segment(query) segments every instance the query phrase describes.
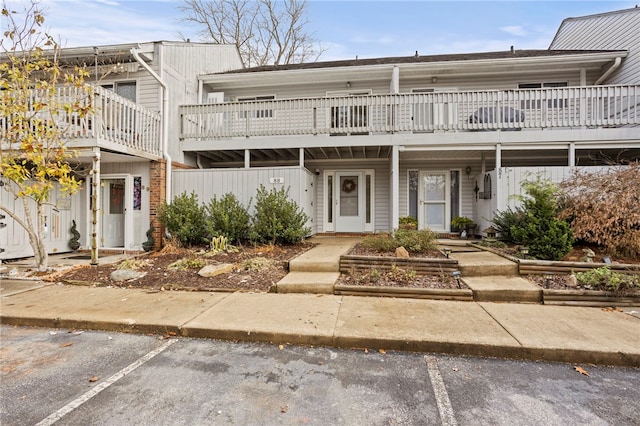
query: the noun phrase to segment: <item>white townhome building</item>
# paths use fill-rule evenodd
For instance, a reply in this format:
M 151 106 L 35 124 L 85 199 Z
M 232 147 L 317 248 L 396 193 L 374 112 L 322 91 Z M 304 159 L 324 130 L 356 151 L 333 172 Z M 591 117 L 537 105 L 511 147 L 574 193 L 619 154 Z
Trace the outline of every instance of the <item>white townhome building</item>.
M 97 212 L 100 248 L 138 249 L 164 195 L 195 191 L 202 202 L 231 191 L 247 205 L 260 184 L 270 188 L 288 188 L 290 196 L 307 212 L 313 233 L 364 233 L 397 229 L 400 216 L 414 216 L 421 227 L 448 234 L 454 216 L 467 216 L 484 228 L 496 210 L 505 208 L 520 189 L 520 182 L 534 172 L 559 180 L 577 166 L 601 166 L 640 158 L 640 81 L 639 9 L 565 20 L 549 49 L 439 55 L 363 59 L 251 68 L 243 68 L 234 47 L 162 42 L 119 47 L 125 60 L 114 62 L 122 74 L 111 74 L 112 80 L 98 82 L 108 90 L 97 90 L 101 97 L 123 95 L 129 108 L 140 108 L 160 122 L 152 144 L 145 148 L 135 145 L 142 139 L 141 118 L 129 122 L 137 131 L 121 130 L 109 134 L 110 125 L 86 124 L 94 137 L 85 157 L 88 172 L 97 169 L 95 152 L 99 152 L 99 207 L 92 209 L 90 184 L 77 198 L 72 196 L 70 214 L 60 210 L 60 240 L 51 246 L 64 251 L 65 233 L 73 217 L 84 225 L 83 246 L 89 247 L 91 213 Z M 68 49 L 70 54 L 91 63 L 91 49 Z M 96 122 L 116 116 L 105 106 L 96 111 Z M 132 133 L 136 136 L 128 142 L 112 140 Z M 0 229 L 0 243 L 6 244 L 6 229 Z

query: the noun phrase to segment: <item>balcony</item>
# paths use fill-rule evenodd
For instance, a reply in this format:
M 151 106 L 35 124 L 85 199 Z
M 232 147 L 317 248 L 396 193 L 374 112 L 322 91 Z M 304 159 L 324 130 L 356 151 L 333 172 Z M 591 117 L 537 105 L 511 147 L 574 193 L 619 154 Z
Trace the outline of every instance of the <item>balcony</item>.
M 115 152 L 130 154 L 152 159 L 162 156 L 161 125 L 161 119 L 160 115 L 124 98 L 109 90 L 95 86 L 88 97 L 76 87 L 57 88 L 58 105 L 74 102 L 78 100 L 86 105 L 92 105 L 92 111 L 82 117 L 76 112 L 68 112 L 61 109 L 52 115 L 42 113 L 34 114 L 37 118 L 40 114 L 45 122 L 54 122 L 59 127 L 68 147 L 75 149 L 98 147 L 109 149 Z M 0 117 L 0 138 L 4 139 L 8 127 L 4 117 Z M 33 99 L 37 98 L 37 93 L 33 93 Z
M 300 135 L 326 135 L 330 136 L 463 131 L 518 131 L 528 129 L 557 129 L 619 127 L 640 125 L 640 86 L 591 86 L 499 91 L 465 91 L 371 95 L 340 97 L 305 98 L 198 105 L 182 105 L 179 109 L 181 123 L 180 136 L 182 140 L 207 140 L 269 136 Z

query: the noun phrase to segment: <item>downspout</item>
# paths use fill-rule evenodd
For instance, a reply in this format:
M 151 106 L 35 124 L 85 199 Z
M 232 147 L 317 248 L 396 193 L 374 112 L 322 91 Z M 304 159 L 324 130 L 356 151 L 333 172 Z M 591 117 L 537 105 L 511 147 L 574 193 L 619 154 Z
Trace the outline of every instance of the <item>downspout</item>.
M 622 57 L 616 57 L 612 66 L 593 84 L 595 85 L 599 85 L 609 77 L 620 65 L 622 61 Z
M 162 79 L 139 55 L 140 49 L 132 48 L 130 52 L 136 60 L 161 86 L 163 91 L 162 104 L 162 146 L 163 156 L 166 161 L 166 168 L 165 172 L 166 178 L 165 199 L 167 203 L 170 203 L 171 197 L 171 170 L 172 160 L 168 151 L 168 92 L 166 83 Z M 159 59 L 159 63 L 162 64 L 162 56 L 160 52 Z M 162 46 L 160 44 L 160 51 Z

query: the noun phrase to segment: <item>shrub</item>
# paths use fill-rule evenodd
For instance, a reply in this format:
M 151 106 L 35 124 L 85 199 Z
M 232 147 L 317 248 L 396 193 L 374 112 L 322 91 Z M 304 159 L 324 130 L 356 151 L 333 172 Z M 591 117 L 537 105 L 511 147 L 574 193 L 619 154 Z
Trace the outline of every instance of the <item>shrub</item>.
M 268 192 L 262 184 L 257 192 L 255 210 L 250 231 L 250 237 L 252 241 L 260 243 L 283 244 L 291 244 L 299 242 L 306 236 L 310 234 L 311 229 L 305 226 L 308 219 L 308 217 L 296 203 L 289 199 L 289 190 L 282 188 L 279 190 L 273 189 Z
M 525 218 L 526 216 L 522 208 L 518 207 L 514 209 L 507 207 L 507 209 L 502 211 L 497 211 L 493 219 L 493 223 L 496 229 L 504 240 L 518 244 L 522 244 L 522 241 L 517 241 L 511 232 L 511 230 L 523 227 Z
M 635 161 L 627 166 L 607 169 L 608 170 L 593 173 L 578 171 L 574 172 L 573 176 L 562 183 L 564 199 L 561 217 L 570 221 L 574 236 L 578 239 L 604 247 L 612 255 L 617 254 L 630 257 L 640 256 L 640 161 Z
M 571 250 L 573 241 L 571 230 L 568 223 L 557 218 L 558 208 L 556 200 L 559 189 L 549 181 L 539 179 L 535 181 L 526 181 L 521 184 L 526 195 L 521 197 L 523 217 L 521 222 L 512 226 L 510 230 L 514 241 L 524 244 L 529 248 L 529 255 L 536 259 L 559 260 Z
M 366 235 L 363 239 L 360 244 L 362 247 L 380 252 L 384 252 L 391 251 L 395 250 L 399 246 L 391 234 L 385 233 L 379 233 L 375 234 Z
M 163 203 L 159 210 L 159 220 L 166 228 L 171 237 L 183 246 L 199 245 L 207 242 L 209 237 L 206 222 L 206 217 L 204 209 L 199 203 L 197 195 L 193 191 L 189 196 L 185 193 L 175 197 L 170 204 Z
M 427 229 L 419 230 L 410 230 L 398 229 L 394 235 L 394 238 L 397 243 L 397 247 L 403 246 L 407 251 L 415 253 L 424 253 L 434 248 L 437 235 L 436 233 Z
M 374 250 L 380 252 L 385 252 L 392 251 L 401 246 L 405 247 L 407 251 L 415 253 L 424 253 L 434 248 L 437 234 L 430 230 L 410 230 L 400 228 L 393 234 L 384 233 L 368 235 L 361 242 L 362 247 Z
M 214 196 L 205 209 L 210 236 L 223 236 L 229 239 L 230 243 L 236 243 L 247 239 L 249 235 L 249 225 L 250 217 L 246 209 L 237 199 L 233 193 L 229 193 L 218 199 Z
M 619 273 L 611 270 L 609 266 L 604 266 L 604 267 L 593 269 L 589 271 L 576 273 L 576 277 L 580 283 L 587 285 L 594 289 L 611 291 L 616 292 L 624 292 L 628 290 L 640 289 L 640 277 L 636 276 Z

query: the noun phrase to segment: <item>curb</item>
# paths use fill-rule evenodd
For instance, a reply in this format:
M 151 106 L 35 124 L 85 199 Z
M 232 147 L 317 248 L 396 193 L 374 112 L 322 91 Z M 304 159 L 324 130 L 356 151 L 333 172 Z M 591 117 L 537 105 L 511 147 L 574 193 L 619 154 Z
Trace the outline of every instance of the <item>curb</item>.
M 0 316 L 1 323 L 6 325 L 77 329 L 86 329 L 141 334 L 154 334 L 177 337 L 216 339 L 231 341 L 258 342 L 277 344 L 316 345 L 349 349 L 377 349 L 446 354 L 450 355 L 516 359 L 548 362 L 579 363 L 631 367 L 640 367 L 640 354 L 633 354 L 618 352 L 602 352 L 556 348 L 537 348 L 521 346 L 493 345 L 468 343 L 415 340 L 400 340 L 381 338 L 365 338 L 357 336 L 311 335 L 257 331 L 192 328 L 177 326 L 161 326 L 149 324 L 131 324 L 115 322 L 85 321 L 58 319 L 37 319 Z

